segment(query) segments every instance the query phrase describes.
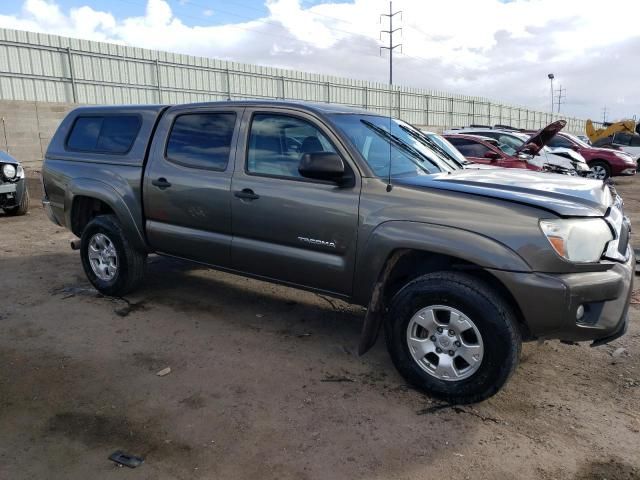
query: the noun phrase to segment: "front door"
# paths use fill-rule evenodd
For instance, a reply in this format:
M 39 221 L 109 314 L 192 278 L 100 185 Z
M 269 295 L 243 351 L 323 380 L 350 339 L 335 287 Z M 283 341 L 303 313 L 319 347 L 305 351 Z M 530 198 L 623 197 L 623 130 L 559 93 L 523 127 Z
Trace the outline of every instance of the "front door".
M 347 295 L 351 293 L 356 250 L 360 185 L 360 179 L 347 155 L 329 129 L 307 114 L 285 110 L 256 111 L 246 110 L 243 132 L 239 142 L 237 162 L 232 184 L 232 206 L 233 228 L 232 263 L 236 270 L 301 286 Z M 298 165 L 302 154 L 316 152 L 334 152 L 339 154 L 354 178 L 351 184 L 341 186 L 333 182 L 305 179 L 298 173 Z
M 159 124 L 150 153 L 143 184 L 144 204 L 147 237 L 152 248 L 157 251 L 223 267 L 231 267 L 231 180 L 233 172 L 236 142 L 243 109 L 237 108 L 180 106 L 169 109 Z

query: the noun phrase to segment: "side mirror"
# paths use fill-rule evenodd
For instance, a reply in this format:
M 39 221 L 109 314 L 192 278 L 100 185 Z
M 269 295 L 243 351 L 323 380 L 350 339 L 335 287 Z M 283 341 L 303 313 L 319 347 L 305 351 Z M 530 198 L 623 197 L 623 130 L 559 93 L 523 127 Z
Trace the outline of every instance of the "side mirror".
M 579 147 L 577 145 L 573 145 L 572 144 L 571 149 L 577 152 L 579 151 Z
M 484 153 L 484 158 L 488 159 L 492 161 L 496 161 L 500 159 L 502 157 L 496 152 L 492 151 L 488 151 Z
M 299 173 L 306 178 L 339 182 L 345 176 L 345 168 L 343 160 L 336 153 L 330 152 L 318 152 L 314 153 L 306 153 L 302 155 L 298 168 Z

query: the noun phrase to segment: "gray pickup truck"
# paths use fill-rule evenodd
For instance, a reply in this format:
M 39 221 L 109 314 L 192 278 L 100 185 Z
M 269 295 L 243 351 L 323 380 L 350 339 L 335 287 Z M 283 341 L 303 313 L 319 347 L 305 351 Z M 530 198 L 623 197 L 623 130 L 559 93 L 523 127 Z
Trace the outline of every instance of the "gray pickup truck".
M 399 120 L 346 107 L 295 102 L 236 101 L 172 106 L 83 107 L 74 110 L 62 121 L 47 151 L 42 174 L 45 193 L 43 203 L 51 220 L 78 235 L 82 264 L 89 281 L 103 294 L 122 296 L 140 284 L 149 252 L 183 258 L 225 271 L 326 294 L 367 307 L 359 348 L 360 354 L 372 347 L 382 328 L 393 363 L 407 380 L 429 394 L 457 403 L 481 401 L 499 391 L 516 367 L 523 340 L 544 339 L 606 343 L 625 333 L 635 262 L 629 243 L 630 226 L 614 188 L 598 180 L 495 168 L 468 170 L 412 126 Z

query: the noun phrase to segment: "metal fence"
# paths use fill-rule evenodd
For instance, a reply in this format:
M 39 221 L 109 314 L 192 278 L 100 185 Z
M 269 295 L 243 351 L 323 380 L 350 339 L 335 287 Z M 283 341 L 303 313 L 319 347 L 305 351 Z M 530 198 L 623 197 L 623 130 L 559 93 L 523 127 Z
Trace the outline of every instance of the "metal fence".
M 155 103 L 181 103 L 251 98 L 286 99 L 334 103 L 360 107 L 379 113 L 391 114 L 415 125 L 445 128 L 480 124 L 489 125 L 502 124 L 520 128 L 537 129 L 556 119 L 563 118 L 568 122 L 566 130 L 578 133 L 584 132 L 584 120 L 494 102 L 486 98 L 453 94 L 430 90 L 398 86 L 219 60 L 125 46 L 8 29 L 0 29 L 0 100 L 20 100 L 90 104 Z

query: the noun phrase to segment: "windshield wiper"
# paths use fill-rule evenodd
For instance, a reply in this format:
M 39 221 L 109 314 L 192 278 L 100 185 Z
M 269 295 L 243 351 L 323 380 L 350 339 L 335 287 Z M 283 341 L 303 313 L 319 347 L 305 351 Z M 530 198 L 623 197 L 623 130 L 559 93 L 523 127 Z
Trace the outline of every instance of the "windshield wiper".
M 399 125 L 399 127 L 411 136 L 419 141 L 425 142 L 432 148 L 442 155 L 454 162 L 453 168 L 459 168 L 463 165 L 473 164 L 473 162 L 466 160 L 463 162 L 461 162 L 430 138 L 426 135 L 415 131 L 409 128 L 404 125 Z
M 426 160 L 435 167 L 441 170 L 443 169 L 427 156 L 423 154 L 418 150 L 405 142 L 397 136 L 366 120 L 360 119 L 361 122 L 380 136 L 389 141 L 397 147 L 423 163 Z M 414 161 L 414 163 L 424 169 L 424 167 Z

